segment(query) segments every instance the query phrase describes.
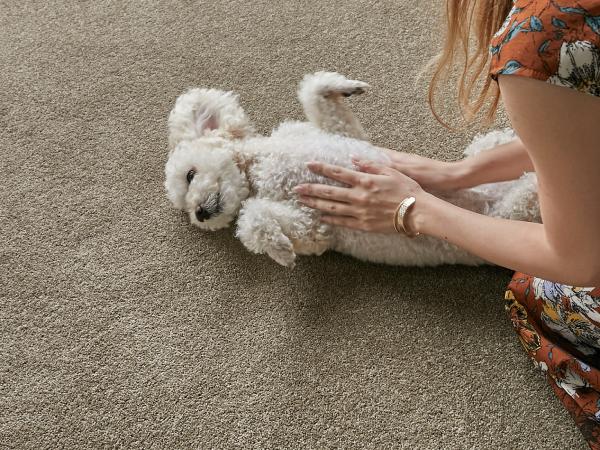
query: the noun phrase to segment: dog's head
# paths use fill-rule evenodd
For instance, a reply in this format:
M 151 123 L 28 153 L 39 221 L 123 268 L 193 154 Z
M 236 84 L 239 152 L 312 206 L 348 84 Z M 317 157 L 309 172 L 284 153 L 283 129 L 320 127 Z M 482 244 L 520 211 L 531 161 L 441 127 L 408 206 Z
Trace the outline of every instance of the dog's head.
M 165 167 L 165 186 L 169 199 L 175 207 L 184 211 L 188 214 L 192 224 L 207 230 L 216 230 L 228 226 L 238 213 L 242 201 L 249 195 L 249 188 L 240 156 L 236 154 L 234 141 L 245 138 L 254 133 L 245 114 L 237 102 L 237 98 L 233 94 L 211 89 L 193 89 L 179 97 L 169 117 L 169 136 L 170 154 Z

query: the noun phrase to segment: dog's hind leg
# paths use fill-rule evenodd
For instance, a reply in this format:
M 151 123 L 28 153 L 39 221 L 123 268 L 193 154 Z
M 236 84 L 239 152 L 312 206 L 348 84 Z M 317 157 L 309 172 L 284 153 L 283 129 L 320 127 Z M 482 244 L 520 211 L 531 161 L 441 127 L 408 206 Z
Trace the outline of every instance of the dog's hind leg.
M 343 98 L 356 94 L 362 94 L 369 86 L 366 82 L 355 80 L 350 80 L 338 73 L 332 72 L 318 72 L 304 76 L 298 87 L 298 97 L 303 106 L 306 115 L 309 121 L 322 130 L 332 133 L 368 141 L 368 137 L 361 125 L 345 102 Z

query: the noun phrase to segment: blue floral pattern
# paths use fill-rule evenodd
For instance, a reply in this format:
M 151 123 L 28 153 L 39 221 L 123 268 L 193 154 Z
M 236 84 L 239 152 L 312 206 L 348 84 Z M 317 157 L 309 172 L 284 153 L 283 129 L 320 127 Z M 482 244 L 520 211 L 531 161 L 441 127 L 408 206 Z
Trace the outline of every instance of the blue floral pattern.
M 489 50 L 492 58 L 490 73 L 495 80 L 500 75 L 514 74 L 543 80 L 556 85 L 567 87 L 596 96 L 600 96 L 600 1 L 596 0 L 563 1 L 555 0 L 514 0 L 513 6 L 504 22 L 492 39 Z

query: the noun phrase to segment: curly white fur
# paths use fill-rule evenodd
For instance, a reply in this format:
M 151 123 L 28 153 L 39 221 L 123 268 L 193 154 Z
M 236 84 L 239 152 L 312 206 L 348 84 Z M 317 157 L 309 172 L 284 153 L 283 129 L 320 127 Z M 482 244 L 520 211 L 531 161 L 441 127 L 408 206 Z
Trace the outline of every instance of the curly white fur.
M 207 230 L 214 230 L 228 226 L 237 216 L 236 236 L 253 253 L 265 253 L 283 266 L 294 267 L 296 255 L 321 254 L 327 250 L 334 250 L 368 261 L 399 265 L 429 266 L 447 263 L 477 265 L 485 261 L 443 240 L 428 236 L 411 239 L 399 234 L 368 233 L 319 223 L 320 213 L 299 203 L 292 188 L 301 183 L 338 183 L 313 173 L 305 167 L 305 161 L 316 160 L 352 168 L 351 155 L 380 162 L 389 162 L 388 157 L 367 141 L 362 127 L 343 101 L 343 97 L 362 92 L 368 87 L 367 83 L 347 79 L 338 73 L 319 72 L 306 76 L 300 84 L 298 95 L 310 122 L 284 122 L 267 137 L 256 134 L 234 94 L 210 89 L 192 89 L 178 98 L 169 118 L 169 134 L 170 155 L 165 168 L 167 194 L 174 206 L 187 211 L 193 224 Z M 540 221 L 535 174 L 524 174 L 519 180 L 489 184 L 449 193 L 435 194 L 461 207 L 492 216 L 531 221 Z M 470 155 L 515 138 L 514 133 L 507 129 L 476 137 L 464 154 Z

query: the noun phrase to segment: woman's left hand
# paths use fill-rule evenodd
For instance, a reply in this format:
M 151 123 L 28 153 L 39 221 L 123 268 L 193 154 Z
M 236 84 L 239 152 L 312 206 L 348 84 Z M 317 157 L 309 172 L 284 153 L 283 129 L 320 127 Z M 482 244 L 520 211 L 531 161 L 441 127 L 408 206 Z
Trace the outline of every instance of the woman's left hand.
M 395 232 L 393 220 L 398 205 L 405 198 L 411 196 L 418 198 L 424 192 L 417 182 L 397 170 L 388 166 L 369 161 L 353 159 L 353 163 L 357 167 L 358 171 L 323 163 L 313 162 L 307 163 L 307 167 L 313 172 L 343 183 L 350 187 L 341 187 L 319 184 L 302 184 L 295 187 L 294 191 L 299 194 L 299 201 L 308 206 L 319 210 L 324 213 L 321 218 L 322 222 L 366 231 L 386 233 Z

